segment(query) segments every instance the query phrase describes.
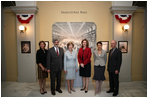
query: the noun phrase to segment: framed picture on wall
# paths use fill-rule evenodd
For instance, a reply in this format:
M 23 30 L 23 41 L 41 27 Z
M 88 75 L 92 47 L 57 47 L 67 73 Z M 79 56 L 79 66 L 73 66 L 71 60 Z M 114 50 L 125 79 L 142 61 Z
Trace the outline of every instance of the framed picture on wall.
M 128 41 L 118 41 L 118 49 L 123 53 L 128 53 Z
M 71 41 L 74 43 L 74 50 L 77 51 L 80 49 L 81 45 L 81 41 L 85 38 L 87 39 L 89 43 L 92 43 L 88 45 L 90 46 L 89 47 L 93 50 L 96 48 L 93 46 L 96 46 L 96 30 L 97 28 L 95 23 L 93 22 L 86 22 L 82 21 L 84 22 L 57 22 L 53 24 L 52 25 L 52 40 L 59 39 L 60 43 L 59 41 L 59 46 L 63 48 L 64 51 L 68 50 L 67 49 L 67 43 Z M 62 26 L 63 29 L 62 31 L 60 28 L 59 30 L 59 26 Z M 72 32 L 68 31 L 70 30 L 74 31 Z M 64 29 L 64 31 L 67 31 L 65 32 L 63 32 Z M 64 34 L 64 38 L 63 36 Z
M 44 41 L 46 45 L 45 48 L 47 51 L 49 48 L 49 41 Z
M 102 49 L 106 51 L 108 54 L 109 50 L 109 41 L 101 41 L 102 43 Z
M 31 42 L 29 41 L 21 41 L 21 53 L 31 53 Z

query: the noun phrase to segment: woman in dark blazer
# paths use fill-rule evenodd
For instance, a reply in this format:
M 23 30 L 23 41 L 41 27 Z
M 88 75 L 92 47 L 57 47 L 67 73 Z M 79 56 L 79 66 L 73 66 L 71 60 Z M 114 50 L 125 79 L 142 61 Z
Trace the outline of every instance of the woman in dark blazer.
M 45 45 L 46 45 L 44 41 L 40 41 L 39 44 L 40 49 L 38 51 L 37 49 L 36 58 L 36 62 L 38 66 L 38 76 L 40 88 L 40 93 L 42 94 L 47 93 L 46 88 L 45 90 L 46 84 L 46 79 L 48 76 L 47 69 L 46 68 L 46 64 L 47 50 L 45 49 Z
M 85 40 L 82 40 L 81 45 L 83 46 L 79 49 L 78 56 L 78 60 L 80 67 L 80 76 L 82 76 L 83 82 L 83 87 L 81 90 L 82 92 L 84 89 L 86 94 L 88 91 L 88 86 L 89 78 L 91 75 L 91 59 L 90 61 L 91 57 L 91 53 L 92 55 L 91 50 L 89 47 L 89 43 L 87 39 L 83 39 Z

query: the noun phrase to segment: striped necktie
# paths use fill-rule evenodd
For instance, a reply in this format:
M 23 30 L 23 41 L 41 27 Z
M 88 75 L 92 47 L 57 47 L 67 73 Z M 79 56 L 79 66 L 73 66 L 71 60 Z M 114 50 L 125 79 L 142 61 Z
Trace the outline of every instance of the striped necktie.
M 56 52 L 59 57 L 59 55 L 58 46 L 57 48 L 56 46 Z

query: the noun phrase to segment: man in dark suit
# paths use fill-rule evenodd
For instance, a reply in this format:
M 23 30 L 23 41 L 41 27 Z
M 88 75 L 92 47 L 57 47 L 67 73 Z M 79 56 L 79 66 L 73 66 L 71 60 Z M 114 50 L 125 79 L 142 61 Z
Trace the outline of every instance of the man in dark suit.
M 109 91 L 106 92 L 109 93 L 113 93 L 113 96 L 117 96 L 118 95 L 119 87 L 119 74 L 122 61 L 122 54 L 120 50 L 116 48 L 116 46 L 117 42 L 114 40 L 111 41 L 111 46 L 112 48 L 109 53 L 108 60 L 108 67 L 109 79 L 109 83 L 110 87 Z
M 47 71 L 50 72 L 51 89 L 51 94 L 53 95 L 57 94 L 55 92 L 55 90 L 59 92 L 59 93 L 63 93 L 62 92 L 61 88 L 60 90 L 61 86 L 61 74 L 64 64 L 64 53 L 63 49 L 58 46 L 59 45 L 59 41 L 57 39 L 53 41 L 54 46 L 48 50 L 47 59 Z M 57 81 L 56 90 L 55 88 L 55 79 L 57 79 Z

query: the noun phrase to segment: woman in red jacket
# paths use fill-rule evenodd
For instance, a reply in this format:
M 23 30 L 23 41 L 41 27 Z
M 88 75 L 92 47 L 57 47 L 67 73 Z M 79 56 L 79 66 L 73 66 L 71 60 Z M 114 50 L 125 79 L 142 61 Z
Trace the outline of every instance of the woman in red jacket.
M 82 87 L 81 91 L 84 91 L 84 89 L 86 94 L 88 91 L 88 86 L 89 78 L 91 75 L 91 59 L 90 61 L 91 57 L 91 53 L 92 55 L 91 50 L 89 47 L 89 43 L 87 39 L 83 39 L 81 43 L 82 47 L 79 49 L 78 56 L 78 60 L 80 67 L 80 76 L 82 76 L 83 82 L 83 89 Z

